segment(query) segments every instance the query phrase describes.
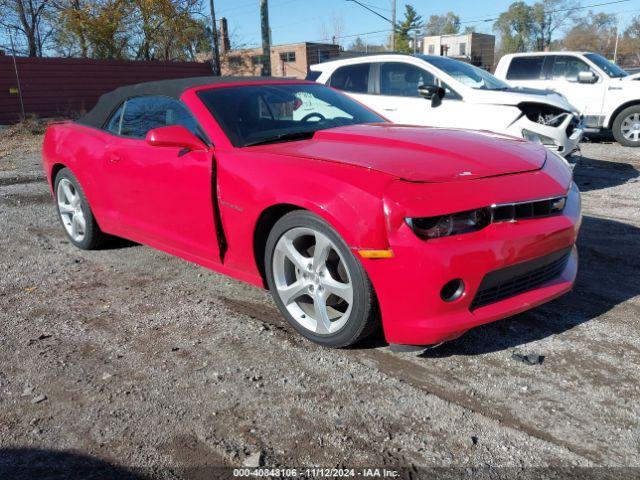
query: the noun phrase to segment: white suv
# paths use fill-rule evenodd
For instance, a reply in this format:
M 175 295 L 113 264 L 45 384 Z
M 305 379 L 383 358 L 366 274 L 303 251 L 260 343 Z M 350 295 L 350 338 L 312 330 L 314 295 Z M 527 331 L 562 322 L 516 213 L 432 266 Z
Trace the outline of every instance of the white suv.
M 373 110 L 395 123 L 491 131 L 523 138 L 543 144 L 552 150 L 566 157 L 575 151 L 582 136 L 579 116 L 576 111 L 563 96 L 552 92 L 512 88 L 486 71 L 457 60 L 445 57 L 423 55 L 379 54 L 354 58 L 331 61 L 312 66 L 308 78 L 344 91 Z
M 579 52 L 539 52 L 537 53 L 509 54 L 502 57 L 496 69 L 496 76 L 505 80 L 511 84 L 526 87 L 551 89 L 565 95 L 571 103 L 577 107 L 582 115 L 585 128 L 597 130 L 611 130 L 616 140 L 622 145 L 636 147 L 640 146 L 640 82 L 635 81 L 622 69 L 599 54 Z

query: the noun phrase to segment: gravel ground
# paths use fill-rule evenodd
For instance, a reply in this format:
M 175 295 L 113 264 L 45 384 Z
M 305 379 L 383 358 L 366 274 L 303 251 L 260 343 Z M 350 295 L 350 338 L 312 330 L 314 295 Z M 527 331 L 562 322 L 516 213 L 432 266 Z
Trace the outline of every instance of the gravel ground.
M 97 252 L 79 252 L 65 239 L 40 169 L 38 138 L 4 132 L 0 155 L 0 478 L 67 478 L 72 471 L 102 471 L 116 477 L 131 470 L 155 478 L 215 478 L 214 470 L 195 471 L 196 467 L 259 465 L 289 467 L 315 466 L 540 467 L 640 467 L 639 385 L 640 347 L 640 183 L 640 151 L 608 143 L 586 143 L 583 148 L 584 160 L 575 173 L 583 194 L 584 218 L 580 241 L 581 266 L 576 288 L 571 294 L 528 313 L 472 330 L 460 339 L 422 353 L 392 353 L 380 339 L 346 351 L 322 349 L 302 339 L 286 324 L 265 292 L 143 246 L 125 243 Z M 514 360 L 512 353 L 544 355 L 542 364 L 530 365 Z

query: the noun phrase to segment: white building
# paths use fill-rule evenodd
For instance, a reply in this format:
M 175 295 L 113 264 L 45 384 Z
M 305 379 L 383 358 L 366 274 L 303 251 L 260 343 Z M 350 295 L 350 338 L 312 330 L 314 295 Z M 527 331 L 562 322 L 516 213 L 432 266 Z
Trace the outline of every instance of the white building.
M 477 33 L 473 33 L 452 35 L 430 36 L 424 37 L 423 42 L 423 53 L 430 55 L 442 56 L 446 56 L 467 62 L 488 70 L 492 70 L 494 65 L 495 49 L 495 35 Z

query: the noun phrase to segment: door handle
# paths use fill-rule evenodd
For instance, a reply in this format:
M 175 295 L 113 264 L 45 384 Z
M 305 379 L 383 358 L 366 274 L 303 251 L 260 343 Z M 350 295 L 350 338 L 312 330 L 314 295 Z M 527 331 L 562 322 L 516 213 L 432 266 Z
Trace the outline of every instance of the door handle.
M 114 154 L 110 154 L 109 158 L 109 162 L 112 163 L 116 163 L 120 162 L 121 158 L 119 155 Z
M 391 107 L 389 108 L 383 108 L 384 111 L 392 112 L 397 111 L 397 108 L 393 108 Z

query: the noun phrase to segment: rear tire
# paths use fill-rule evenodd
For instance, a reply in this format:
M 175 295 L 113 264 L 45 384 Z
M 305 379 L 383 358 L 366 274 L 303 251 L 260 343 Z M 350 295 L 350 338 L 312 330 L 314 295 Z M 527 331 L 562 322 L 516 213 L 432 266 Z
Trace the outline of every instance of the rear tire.
M 336 231 L 317 215 L 307 211 L 297 210 L 284 215 L 272 228 L 267 241 L 265 255 L 265 269 L 269 288 L 276 304 L 289 323 L 303 336 L 320 345 L 336 348 L 352 345 L 366 338 L 379 328 L 379 314 L 375 293 L 365 270 Z
M 59 219 L 70 242 L 79 249 L 88 250 L 96 249 L 104 243 L 108 237 L 101 231 L 94 217 L 85 194 L 78 180 L 68 168 L 63 168 L 57 174 L 54 180 L 54 190 Z
M 617 115 L 612 126 L 612 132 L 615 139 L 620 145 L 631 147 L 640 147 L 640 105 L 634 105 L 626 108 Z

